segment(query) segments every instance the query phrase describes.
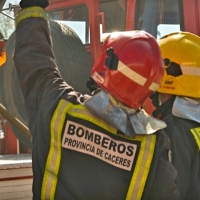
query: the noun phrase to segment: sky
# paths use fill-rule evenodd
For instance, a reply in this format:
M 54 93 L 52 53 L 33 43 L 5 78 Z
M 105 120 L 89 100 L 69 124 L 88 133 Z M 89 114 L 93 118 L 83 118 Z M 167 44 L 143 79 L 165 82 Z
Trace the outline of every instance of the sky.
M 5 6 L 6 8 L 9 3 L 10 3 L 14 5 L 19 4 L 20 0 L 6 0 Z
M 86 25 L 82 22 L 83 23 L 79 22 L 75 22 L 77 23 L 73 22 L 73 23 L 69 22 L 65 22 L 65 24 L 66 24 L 72 28 L 77 34 L 79 36 L 83 43 L 85 43 L 85 27 Z M 6 2 L 4 6 L 5 9 L 8 8 L 9 3 L 11 3 L 13 5 L 18 5 L 20 1 L 21 0 L 6 0 Z M 13 15 L 13 13 L 8 13 L 11 15 Z
M 11 3 L 13 5 L 18 5 L 20 1 L 21 0 L 6 0 L 5 4 L 4 5 L 3 9 L 5 9 L 3 12 L 7 14 L 12 17 L 13 17 L 14 14 L 13 11 L 9 12 L 11 11 L 7 10 L 9 7 L 9 3 Z M 7 30 L 4 30 L 4 28 L 1 28 L 5 26 L 1 24 L 2 23 L 4 23 L 0 21 L 1 27 L 0 25 L 0 31 L 4 36 L 5 37 L 8 39 L 9 37 L 13 32 L 15 28 L 14 23 L 14 22 L 12 19 L 13 23 L 12 24 L 14 25 Z M 0 20 L 3 20 L 4 15 L 0 14 L 1 19 Z M 1 1 L 3 0 L 0 0 Z

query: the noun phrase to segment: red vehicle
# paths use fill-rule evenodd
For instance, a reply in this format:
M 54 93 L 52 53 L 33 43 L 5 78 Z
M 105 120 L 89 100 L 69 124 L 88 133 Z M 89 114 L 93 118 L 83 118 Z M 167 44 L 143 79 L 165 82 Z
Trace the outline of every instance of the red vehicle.
M 85 85 L 86 81 L 90 75 L 90 70 L 94 62 L 100 53 L 103 39 L 107 33 L 115 31 L 144 30 L 159 38 L 168 33 L 176 31 L 185 31 L 200 35 L 200 0 L 49 0 L 50 4 L 47 9 L 49 14 L 53 45 L 53 49 L 58 67 L 64 79 L 78 91 L 85 93 L 89 93 Z M 27 129 L 27 118 L 20 88 L 12 57 L 14 52 L 15 31 L 7 41 L 5 48 L 2 48 L 4 41 L 0 40 L 0 57 L 3 55 L 1 51 L 5 50 L 7 55 L 6 61 L 0 68 L 0 102 L 4 107 L 0 106 L 0 132 L 4 132 L 5 137 L 0 138 L 0 195 L 0 199 L 32 199 L 31 186 L 32 179 L 31 168 L 31 158 L 29 154 L 21 154 L 31 152 L 30 134 Z M 145 104 L 147 112 L 151 113 L 152 105 L 148 99 Z M 3 12 L 2 8 L 6 0 L 0 0 L 0 11 Z M 20 7 L 10 5 L 10 9 L 15 8 L 15 14 Z M 8 154 L 16 154 L 14 156 Z
M 89 93 L 85 85 L 87 79 L 90 75 L 90 70 L 98 55 L 100 54 L 102 42 L 107 33 L 115 31 L 144 30 L 159 38 L 168 33 L 176 31 L 187 31 L 195 34 L 200 35 L 200 0 L 112 0 L 50 0 L 50 4 L 47 9 L 50 19 L 50 24 L 52 33 L 53 49 L 58 66 L 64 79 L 77 90 L 83 93 Z M 15 31 L 8 40 L 5 48 L 7 55 L 7 60 L 0 68 L 0 101 L 13 116 L 20 120 L 23 124 L 27 125 L 27 118 L 23 103 L 22 96 L 12 58 L 14 50 Z M 31 148 L 30 140 L 20 131 L 11 123 L 11 128 L 13 132 L 23 146 Z M 151 112 L 152 106 L 147 99 L 146 106 L 147 112 Z M 28 150 L 25 148 L 22 152 Z

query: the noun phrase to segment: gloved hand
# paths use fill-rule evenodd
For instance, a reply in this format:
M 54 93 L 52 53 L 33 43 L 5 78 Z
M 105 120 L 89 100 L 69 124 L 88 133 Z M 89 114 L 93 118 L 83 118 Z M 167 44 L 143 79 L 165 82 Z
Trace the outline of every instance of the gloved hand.
M 38 6 L 45 9 L 49 4 L 49 1 L 47 0 L 21 0 L 20 5 L 21 8 L 23 8 L 21 9 L 30 7 L 34 6 Z

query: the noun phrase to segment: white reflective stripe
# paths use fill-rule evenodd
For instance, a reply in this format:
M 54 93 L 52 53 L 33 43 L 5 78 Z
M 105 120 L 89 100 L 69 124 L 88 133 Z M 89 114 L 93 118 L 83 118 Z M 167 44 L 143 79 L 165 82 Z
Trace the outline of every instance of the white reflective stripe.
M 119 60 L 118 67 L 118 71 L 119 71 L 127 77 L 133 81 L 139 84 L 140 85 L 144 85 L 147 79 L 144 77 L 140 75 L 134 71 L 132 70 L 123 63 L 120 61 Z
M 182 73 L 185 75 L 187 75 L 200 76 L 200 68 L 198 67 L 185 66 L 181 66 Z
M 149 86 L 149 90 L 156 91 L 159 86 L 160 85 L 154 82 Z

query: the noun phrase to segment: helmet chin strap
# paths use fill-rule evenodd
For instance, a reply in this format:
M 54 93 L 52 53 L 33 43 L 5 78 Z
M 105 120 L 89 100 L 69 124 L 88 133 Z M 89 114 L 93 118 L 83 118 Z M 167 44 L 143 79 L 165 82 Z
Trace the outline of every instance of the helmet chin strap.
M 162 121 L 153 117 L 146 113 L 143 109 L 137 110 L 128 107 L 109 94 L 105 91 L 103 90 L 99 90 L 101 91 L 97 93 L 88 100 L 84 104 L 91 112 L 92 113 L 105 121 L 116 128 L 118 130 L 119 130 L 127 136 L 132 138 L 137 134 L 145 135 L 147 134 L 151 134 L 155 132 L 160 129 L 166 128 L 166 124 Z
M 196 99 L 188 97 L 186 97 L 176 96 L 173 106 L 172 110 L 172 114 L 175 116 L 180 117 L 186 119 L 192 120 L 197 122 L 200 123 L 200 99 Z

